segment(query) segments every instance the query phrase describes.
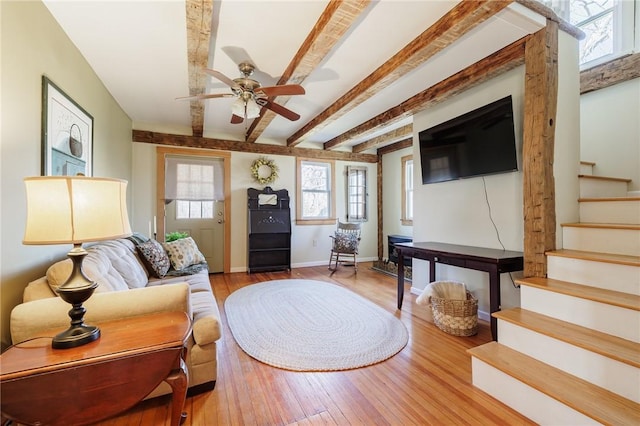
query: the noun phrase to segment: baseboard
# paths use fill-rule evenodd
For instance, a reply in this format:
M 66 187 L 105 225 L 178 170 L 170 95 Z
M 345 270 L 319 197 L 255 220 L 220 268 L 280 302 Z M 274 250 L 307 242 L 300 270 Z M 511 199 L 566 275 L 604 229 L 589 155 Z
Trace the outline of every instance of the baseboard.
M 294 263 L 291 265 L 292 269 L 295 268 L 311 267 L 316 266 L 321 266 L 325 265 L 328 266 L 328 257 L 327 260 L 307 262 Z M 358 260 L 357 258 L 359 264 L 365 262 L 371 262 L 377 260 L 377 257 L 358 257 Z
M 307 262 L 293 263 L 291 266 L 292 269 L 299 268 L 319 266 L 328 266 L 328 258 L 326 260 Z M 367 262 L 372 262 L 378 260 L 377 257 L 358 257 L 358 263 Z M 240 267 L 234 267 L 230 268 L 230 273 L 244 272 L 248 271 L 246 266 L 242 266 Z
M 478 319 L 483 320 L 489 322 L 491 317 L 489 313 L 479 310 L 478 311 Z

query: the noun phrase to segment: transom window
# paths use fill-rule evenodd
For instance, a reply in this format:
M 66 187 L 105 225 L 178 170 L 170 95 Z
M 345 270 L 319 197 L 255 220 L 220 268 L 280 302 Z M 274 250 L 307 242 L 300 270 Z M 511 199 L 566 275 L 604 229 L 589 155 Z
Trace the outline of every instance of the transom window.
M 550 7 L 561 17 L 584 32 L 586 36 L 580 43 L 580 64 L 590 66 L 607 61 L 626 53 L 630 53 L 634 48 L 634 24 L 635 7 L 637 2 L 632 0 L 543 0 L 544 4 Z
M 367 221 L 367 168 L 360 166 L 347 166 L 347 220 L 352 222 L 359 221 Z
M 298 159 L 297 166 L 297 178 L 298 197 L 299 201 L 297 204 L 297 222 L 303 224 L 310 224 L 335 223 L 334 166 L 333 161 Z

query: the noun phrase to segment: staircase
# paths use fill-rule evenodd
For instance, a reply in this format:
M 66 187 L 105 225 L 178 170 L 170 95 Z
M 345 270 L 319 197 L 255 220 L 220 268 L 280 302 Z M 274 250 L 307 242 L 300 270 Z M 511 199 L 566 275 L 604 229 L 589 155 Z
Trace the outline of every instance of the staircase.
M 539 424 L 568 425 L 602 424 L 621 425 L 640 425 L 640 197 L 627 196 L 628 179 L 593 176 L 594 163 L 580 162 L 580 223 L 562 224 L 563 249 L 547 252 L 547 278 L 525 278 L 516 281 L 521 287 L 521 307 L 493 313 L 498 320 L 498 341 L 471 349 L 473 384 Z

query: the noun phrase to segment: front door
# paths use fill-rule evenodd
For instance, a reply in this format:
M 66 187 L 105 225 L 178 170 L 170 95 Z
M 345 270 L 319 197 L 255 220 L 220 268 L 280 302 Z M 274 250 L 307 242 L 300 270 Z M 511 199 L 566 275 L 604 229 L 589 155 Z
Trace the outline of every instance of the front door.
M 166 233 L 177 232 L 185 232 L 193 238 L 208 263 L 210 273 L 216 273 L 223 272 L 224 248 L 224 201 L 203 202 L 209 204 L 202 206 L 202 202 L 196 202 L 182 201 L 172 201 L 165 207 L 165 219 Z M 185 211 L 189 207 L 189 212 Z

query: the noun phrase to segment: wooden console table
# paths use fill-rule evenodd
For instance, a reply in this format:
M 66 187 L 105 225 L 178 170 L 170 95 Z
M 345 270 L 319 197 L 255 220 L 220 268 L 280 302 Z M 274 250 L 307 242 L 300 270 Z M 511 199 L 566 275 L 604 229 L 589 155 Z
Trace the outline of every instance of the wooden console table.
M 164 380 L 173 388 L 172 401 L 171 426 L 178 426 L 184 416 L 182 412 L 188 384 L 188 374 L 184 360 L 186 353 L 184 343 L 191 331 L 190 320 L 184 312 L 168 312 L 100 323 L 101 338 L 86 345 L 68 349 L 52 349 L 51 338 L 37 338 L 12 347 L 0 356 L 0 389 L 2 396 L 0 403 L 3 422 L 7 419 L 31 425 L 86 425 L 102 420 L 129 409 L 144 398 Z M 61 330 L 54 330 L 44 336 L 52 336 Z
M 398 255 L 398 282 L 397 305 L 398 309 L 402 309 L 404 290 L 404 257 L 411 257 L 429 261 L 429 276 L 430 282 L 435 281 L 436 271 L 435 263 L 440 263 L 464 268 L 489 272 L 490 314 L 500 310 L 500 273 L 518 271 L 523 269 L 523 254 L 519 252 L 433 242 L 417 242 L 415 243 L 399 243 L 395 244 Z M 491 315 L 491 330 L 493 339 L 497 341 L 497 320 Z

